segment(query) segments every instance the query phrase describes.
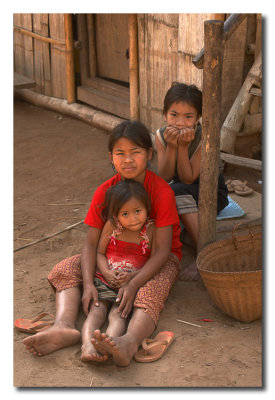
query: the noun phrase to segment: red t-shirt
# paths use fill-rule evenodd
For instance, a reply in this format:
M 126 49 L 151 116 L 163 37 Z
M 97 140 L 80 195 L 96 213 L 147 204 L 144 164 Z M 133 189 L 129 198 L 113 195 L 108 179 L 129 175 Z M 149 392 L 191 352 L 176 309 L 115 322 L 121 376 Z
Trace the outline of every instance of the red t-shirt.
M 153 219 L 156 227 L 163 227 L 173 225 L 173 235 L 171 252 L 177 256 L 180 261 L 182 257 L 182 251 L 181 253 L 182 244 L 180 240 L 180 230 L 179 219 L 176 207 L 175 196 L 173 191 L 167 182 L 152 171 L 147 170 L 143 186 L 150 195 L 151 199 L 151 210 L 150 219 Z M 117 174 L 111 178 L 97 188 L 95 192 L 89 209 L 84 222 L 88 225 L 100 229 L 102 229 L 104 225 L 104 221 L 101 216 L 102 208 L 104 201 L 106 192 L 109 187 L 118 183 L 121 179 L 120 175 Z

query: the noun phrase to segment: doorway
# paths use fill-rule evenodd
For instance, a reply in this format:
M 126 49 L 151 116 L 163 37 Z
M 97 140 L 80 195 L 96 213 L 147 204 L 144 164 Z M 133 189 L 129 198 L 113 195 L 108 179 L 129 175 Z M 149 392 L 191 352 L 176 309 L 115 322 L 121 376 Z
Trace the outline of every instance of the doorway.
M 77 89 L 77 99 L 98 109 L 126 119 L 130 117 L 129 64 L 129 44 L 128 21 L 128 14 L 77 14 L 77 29 L 78 39 L 81 47 L 79 51 L 80 65 L 80 78 L 81 82 Z

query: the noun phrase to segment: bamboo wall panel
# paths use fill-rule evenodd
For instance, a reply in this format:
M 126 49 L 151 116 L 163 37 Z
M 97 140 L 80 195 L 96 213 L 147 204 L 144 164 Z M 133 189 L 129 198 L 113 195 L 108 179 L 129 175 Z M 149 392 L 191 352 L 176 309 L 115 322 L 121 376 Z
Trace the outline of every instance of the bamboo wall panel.
M 39 93 L 51 96 L 52 94 L 51 76 L 50 53 L 50 45 L 41 41 L 38 39 L 33 39 L 34 45 L 34 63 L 35 73 L 36 87 L 35 91 Z M 48 14 L 33 14 L 33 32 L 41 35 L 48 38 L 49 25 L 49 21 Z
M 51 44 L 51 72 L 52 92 L 52 96 L 59 98 L 67 98 L 66 81 L 66 65 L 65 50 L 65 46 L 61 44 Z M 56 39 L 60 40 L 65 41 L 64 24 L 64 14 L 49 14 L 50 37 Z
M 177 60 L 178 38 L 178 14 L 147 14 L 138 16 L 139 53 L 140 73 L 140 119 L 147 125 L 149 129 L 155 129 L 163 124 L 163 115 L 162 113 L 164 97 L 167 90 L 171 85 L 172 81 L 177 80 Z
M 216 14 L 202 14 L 179 14 L 178 46 L 178 72 L 177 70 L 178 81 L 188 84 L 195 84 L 200 89 L 202 89 L 202 85 L 203 71 L 196 68 L 192 61 L 192 60 L 204 46 L 204 21 L 214 19 Z
M 24 42 L 24 38 L 20 33 L 14 32 L 14 71 L 15 71 L 23 75 L 25 74 L 25 57 Z M 14 14 L 13 17 L 13 21 L 14 25 L 22 27 L 23 23 L 23 14 Z
M 224 51 L 223 71 L 222 78 L 223 82 L 222 91 L 222 110 L 221 121 L 223 122 L 228 114 L 242 86 L 244 79 L 244 64 L 246 44 L 247 18 L 239 26 L 229 39 L 225 44 Z

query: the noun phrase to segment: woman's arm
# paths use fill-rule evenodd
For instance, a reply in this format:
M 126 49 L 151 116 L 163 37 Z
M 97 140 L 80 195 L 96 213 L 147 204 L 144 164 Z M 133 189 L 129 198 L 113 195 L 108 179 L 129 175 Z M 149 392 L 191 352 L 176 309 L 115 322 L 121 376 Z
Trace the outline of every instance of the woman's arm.
M 163 146 L 157 134 L 155 141 L 157 151 L 158 165 L 158 174 L 164 179 L 168 182 L 172 179 L 175 174 L 176 170 L 177 150 L 177 144 L 178 130 L 174 128 L 172 130 L 167 128 L 165 132 L 167 131 L 171 134 L 166 138 L 167 147 Z
M 200 174 L 201 156 L 201 143 L 198 147 L 191 158 L 189 160 L 188 148 L 189 144 L 194 138 L 194 131 L 190 132 L 185 133 L 181 133 L 179 138 L 178 145 L 177 173 L 180 181 L 187 184 L 191 184 L 198 178 Z
M 131 280 L 123 287 L 119 291 L 117 301 L 121 303 L 118 308 L 118 312 L 121 312 L 121 316 L 126 318 L 131 310 L 137 290 L 142 286 L 156 274 L 164 266 L 167 261 L 171 251 L 172 240 L 173 230 L 173 226 L 169 225 L 164 227 L 156 228 L 155 235 L 154 249 L 154 253 L 145 264 Z
M 83 308 L 86 315 L 88 314 L 90 303 L 92 299 L 97 306 L 98 304 L 98 293 L 94 285 L 94 275 L 96 267 L 96 251 L 99 239 L 101 232 L 101 230 L 93 227 L 89 227 L 86 236 L 81 257 L 81 268 L 83 280 L 83 294 L 82 298 Z

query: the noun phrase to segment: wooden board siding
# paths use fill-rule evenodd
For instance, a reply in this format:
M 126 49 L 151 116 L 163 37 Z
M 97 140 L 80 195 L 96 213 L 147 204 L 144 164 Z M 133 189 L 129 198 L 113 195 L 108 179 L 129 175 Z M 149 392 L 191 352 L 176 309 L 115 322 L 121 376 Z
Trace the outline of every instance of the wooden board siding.
M 65 46 L 60 44 L 51 44 L 51 72 L 52 92 L 52 96 L 67 99 L 66 80 L 66 65 L 65 50 Z M 54 39 L 65 41 L 64 24 L 64 14 L 49 14 L 49 19 L 50 37 Z
M 66 98 L 66 76 L 65 49 L 64 45 L 51 44 L 44 42 L 39 39 L 28 36 L 15 30 L 14 33 L 14 71 L 36 81 L 35 91 L 42 94 L 59 98 Z M 55 39 L 59 39 L 64 41 L 65 37 L 64 30 L 64 14 L 14 14 L 14 26 L 22 28 L 28 31 L 46 38 L 50 37 Z

